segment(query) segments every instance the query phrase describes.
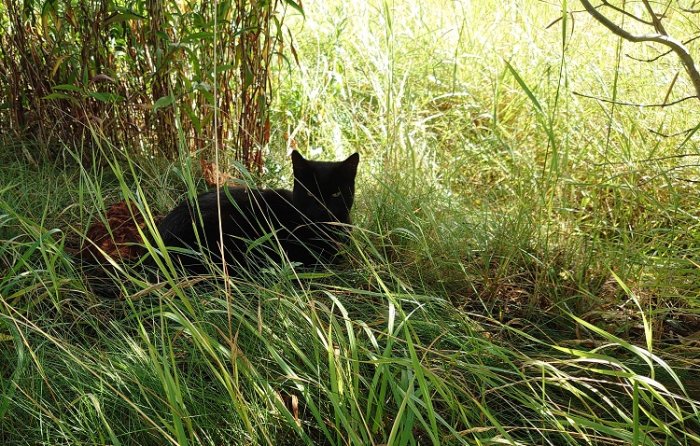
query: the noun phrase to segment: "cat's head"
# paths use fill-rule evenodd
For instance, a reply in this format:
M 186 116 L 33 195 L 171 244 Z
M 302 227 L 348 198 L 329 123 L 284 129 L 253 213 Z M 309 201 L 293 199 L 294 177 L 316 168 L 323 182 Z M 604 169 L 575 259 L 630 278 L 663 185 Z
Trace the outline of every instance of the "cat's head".
M 359 159 L 359 154 L 355 153 L 343 161 L 313 161 L 305 159 L 296 149 L 292 154 L 292 160 L 294 176 L 293 199 L 294 206 L 313 222 L 328 222 L 335 221 L 345 223 L 350 223 L 349 213 L 354 201 L 355 180 Z

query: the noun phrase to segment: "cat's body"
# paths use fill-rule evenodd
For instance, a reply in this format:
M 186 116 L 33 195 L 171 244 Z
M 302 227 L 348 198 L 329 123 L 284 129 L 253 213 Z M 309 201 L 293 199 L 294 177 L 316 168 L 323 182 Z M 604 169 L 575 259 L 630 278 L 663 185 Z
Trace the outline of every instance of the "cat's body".
M 214 263 L 221 264 L 221 235 L 222 233 L 224 258 L 229 266 L 235 267 L 280 260 L 280 255 L 292 262 L 299 262 L 307 265 L 326 262 L 335 256 L 347 236 L 350 210 L 354 200 L 354 183 L 360 155 L 355 154 L 341 162 L 322 162 L 306 160 L 295 150 L 292 155 L 294 175 L 294 190 L 278 189 L 254 189 L 235 187 L 220 189 L 218 204 L 216 190 L 199 195 L 195 203 L 185 200 L 169 213 L 157 227 L 165 246 L 189 249 L 197 254 L 186 253 L 181 250 L 168 250 L 177 262 L 191 272 L 200 273 L 206 271 L 206 261 L 200 254 L 206 256 Z

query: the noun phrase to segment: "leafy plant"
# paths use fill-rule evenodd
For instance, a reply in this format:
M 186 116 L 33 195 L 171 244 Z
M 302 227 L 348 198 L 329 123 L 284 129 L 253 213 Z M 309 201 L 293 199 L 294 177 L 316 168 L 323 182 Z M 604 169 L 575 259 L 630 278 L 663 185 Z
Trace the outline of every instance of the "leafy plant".
M 15 135 L 36 140 L 48 155 L 55 151 L 59 141 L 77 147 L 96 137 L 134 151 L 160 154 L 174 160 L 181 152 L 203 151 L 210 155 L 217 147 L 232 147 L 228 154 L 255 172 L 262 168 L 264 151 L 270 139 L 269 107 L 276 63 L 293 44 L 284 23 L 286 10 L 302 11 L 300 5 L 290 0 L 264 2 L 241 0 L 214 3 L 154 1 L 132 1 L 94 2 L 86 0 L 61 0 L 29 1 L 5 0 L 0 11 L 0 22 L 6 30 L 0 37 L 0 103 L 9 128 Z

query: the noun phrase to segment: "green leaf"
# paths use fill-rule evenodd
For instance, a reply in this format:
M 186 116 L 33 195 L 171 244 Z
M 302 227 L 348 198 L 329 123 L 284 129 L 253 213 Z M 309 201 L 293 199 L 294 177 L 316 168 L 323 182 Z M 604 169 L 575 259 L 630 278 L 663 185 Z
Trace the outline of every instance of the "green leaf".
M 297 278 L 303 280 L 317 280 L 332 277 L 336 274 L 332 273 L 316 272 L 300 272 L 292 273 L 290 272 L 287 277 L 291 279 Z
M 57 0 L 46 0 L 42 6 L 41 15 L 42 26 L 44 31 L 44 34 L 47 35 L 49 27 L 49 17 L 54 24 L 56 29 L 56 30 L 60 32 L 61 24 L 57 17 Z
M 211 32 L 197 32 L 192 34 L 184 36 L 181 42 L 184 43 L 188 43 L 197 41 L 197 42 L 205 40 L 211 40 L 215 37 L 215 33 Z
M 92 92 L 87 95 L 101 102 L 113 103 L 124 99 L 119 95 L 113 93 L 105 92 Z
M 250 255 L 257 247 L 265 245 L 269 241 L 276 238 L 276 233 L 274 230 L 250 242 L 246 251 L 246 256 Z
M 519 74 L 513 66 L 506 60 L 506 66 L 515 79 L 522 89 L 526 94 L 538 112 L 543 113 L 543 109 L 540 103 L 533 92 Z
M 71 84 L 59 84 L 61 85 L 56 85 L 52 87 L 52 90 L 71 91 L 79 92 L 83 90 L 79 87 Z
M 160 98 L 159 98 L 153 106 L 153 111 L 156 111 L 160 109 L 165 108 L 173 104 L 175 100 L 174 96 L 172 95 L 168 95 Z
M 131 20 L 143 20 L 146 18 L 131 11 L 124 11 L 126 12 L 121 12 L 113 14 L 105 20 L 105 24 L 108 25 L 114 23 L 121 22 L 125 22 Z
M 189 108 L 191 107 L 187 107 L 184 111 L 185 111 L 185 113 L 189 118 L 194 128 L 195 132 L 197 135 L 201 134 L 202 128 L 202 124 L 200 118 Z
M 74 100 L 76 99 L 71 96 L 67 95 L 63 93 L 59 93 L 55 92 L 47 95 L 42 98 L 42 99 L 49 100 Z
M 206 99 L 207 103 L 211 104 L 215 104 L 215 100 L 214 96 L 210 91 L 202 89 L 198 89 L 198 91 L 200 91 L 203 97 Z
M 235 66 L 234 64 L 225 64 L 223 65 L 216 66 L 215 70 L 217 74 L 220 73 L 227 71 L 236 67 Z
M 304 13 L 302 6 L 298 3 L 292 0 L 285 0 L 285 3 L 292 7 L 292 8 L 296 10 L 303 16 L 305 16 Z
M 227 17 L 231 11 L 232 10 L 231 5 L 231 1 L 229 0 L 223 0 L 225 1 L 221 1 L 218 5 L 218 12 L 217 14 L 219 22 L 223 22 L 227 21 L 228 17 Z

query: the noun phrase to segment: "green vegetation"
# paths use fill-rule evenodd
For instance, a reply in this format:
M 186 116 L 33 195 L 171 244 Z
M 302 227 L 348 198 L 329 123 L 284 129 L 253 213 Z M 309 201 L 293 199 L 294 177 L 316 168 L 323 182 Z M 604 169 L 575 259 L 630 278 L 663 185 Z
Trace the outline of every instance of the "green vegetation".
M 295 146 L 308 155 L 332 159 L 358 150 L 362 155 L 353 240 L 345 264 L 333 271 L 310 273 L 291 265 L 270 266 L 257 277 L 235 277 L 224 283 L 204 283 L 198 278 L 170 277 L 159 282 L 145 280 L 138 269 L 120 265 L 121 298 L 105 300 L 88 282 L 66 248 L 76 244 L 109 204 L 129 197 L 150 217 L 166 212 L 187 193 L 204 188 L 196 157 L 170 163 L 120 149 L 87 122 L 95 157 L 88 165 L 80 146 L 58 145 L 54 160 L 35 163 L 37 147 L 26 140 L 4 142 L 0 163 L 0 444 L 177 444 L 332 444 L 336 445 L 489 444 L 691 445 L 700 443 L 700 297 L 700 179 L 696 100 L 669 107 L 624 106 L 575 94 L 640 104 L 660 104 L 675 81 L 670 99 L 694 94 L 676 58 L 664 57 L 652 64 L 635 60 L 656 57 L 656 48 L 621 42 L 583 13 L 562 18 L 561 6 L 538 2 L 377 1 L 365 2 L 305 1 L 305 17 L 287 14 L 300 64 L 280 66 L 271 111 L 270 149 L 260 183 L 289 186 L 288 149 Z M 695 32 L 693 23 L 678 20 L 674 26 Z
M 236 147 L 236 157 L 256 173 L 262 168 L 261 148 L 269 141 L 270 88 L 274 58 L 284 53 L 287 29 L 284 25 L 284 11 L 301 9 L 294 0 L 201 2 L 193 0 L 174 1 L 4 0 L 0 7 L 0 88 L 2 100 L 0 114 L 6 128 L 22 138 L 35 142 L 41 151 L 33 155 L 42 158 L 60 152 L 61 143 L 73 145 L 82 140 L 79 151 L 87 156 L 97 148 L 91 142 L 95 134 L 117 146 L 174 159 L 184 150 L 212 153 L 214 148 L 210 141 L 215 135 L 219 144 Z

